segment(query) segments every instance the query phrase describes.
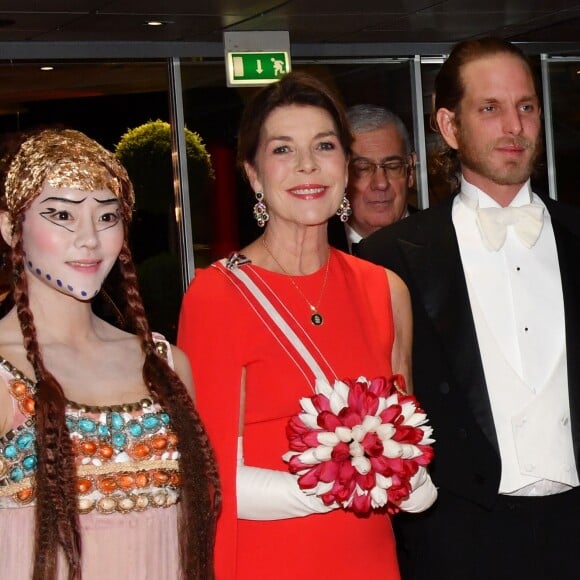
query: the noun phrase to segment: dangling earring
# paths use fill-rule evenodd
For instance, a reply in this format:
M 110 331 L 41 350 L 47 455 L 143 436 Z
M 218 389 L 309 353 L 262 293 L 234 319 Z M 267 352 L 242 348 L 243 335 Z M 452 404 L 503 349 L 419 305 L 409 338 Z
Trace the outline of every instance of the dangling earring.
M 259 227 L 264 227 L 266 222 L 269 220 L 269 215 L 266 206 L 264 202 L 264 194 L 261 192 L 255 192 L 255 197 L 257 201 L 253 208 L 253 215 Z
M 342 222 L 346 222 L 349 218 L 352 213 L 352 211 L 349 200 L 345 195 L 342 200 L 341 204 L 336 212 Z

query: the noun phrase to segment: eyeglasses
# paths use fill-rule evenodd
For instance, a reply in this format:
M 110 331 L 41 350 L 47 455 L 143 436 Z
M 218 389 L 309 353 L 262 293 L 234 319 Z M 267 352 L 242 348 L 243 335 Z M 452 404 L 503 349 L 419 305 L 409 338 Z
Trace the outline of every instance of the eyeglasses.
M 401 158 L 397 158 L 381 163 L 376 163 L 363 159 L 359 159 L 355 160 L 351 163 L 351 167 L 356 178 L 362 179 L 372 177 L 380 167 L 386 178 L 394 179 L 406 177 L 409 165 L 409 163 Z

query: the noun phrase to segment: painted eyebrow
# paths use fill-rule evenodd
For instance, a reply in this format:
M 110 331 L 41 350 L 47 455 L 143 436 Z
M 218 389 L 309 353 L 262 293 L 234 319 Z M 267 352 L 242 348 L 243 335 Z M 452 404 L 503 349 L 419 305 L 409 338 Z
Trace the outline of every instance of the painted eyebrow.
M 41 203 L 54 202 L 54 201 L 73 204 L 78 205 L 82 203 L 87 199 L 86 197 L 81 200 L 76 201 L 65 198 L 53 196 L 54 197 L 49 197 L 43 200 Z
M 93 197 L 93 198 L 97 203 L 102 204 L 111 204 L 118 203 L 119 201 L 117 197 L 110 198 L 101 200 Z
M 87 199 L 86 197 L 80 200 L 73 200 L 66 198 L 58 197 L 54 196 L 47 198 L 41 202 L 43 204 L 49 202 L 54 202 L 54 201 L 71 204 L 78 205 L 82 203 Z M 118 200 L 116 197 L 104 199 L 99 199 L 92 197 L 96 202 L 100 204 L 110 204 L 118 202 Z

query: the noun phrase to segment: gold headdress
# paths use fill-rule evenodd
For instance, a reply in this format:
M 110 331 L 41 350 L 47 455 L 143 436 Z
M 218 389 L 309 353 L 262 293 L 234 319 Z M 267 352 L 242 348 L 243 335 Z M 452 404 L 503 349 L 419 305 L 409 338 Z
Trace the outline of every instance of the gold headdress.
M 45 181 L 53 187 L 70 188 L 85 191 L 108 189 L 119 199 L 121 205 L 120 209 L 124 220 L 129 223 L 134 203 L 134 191 L 126 171 L 113 154 L 82 133 L 74 130 L 64 129 L 47 129 L 33 135 L 23 142 L 11 162 L 6 175 L 4 194 L 7 208 L 12 220 L 22 213 L 39 193 Z

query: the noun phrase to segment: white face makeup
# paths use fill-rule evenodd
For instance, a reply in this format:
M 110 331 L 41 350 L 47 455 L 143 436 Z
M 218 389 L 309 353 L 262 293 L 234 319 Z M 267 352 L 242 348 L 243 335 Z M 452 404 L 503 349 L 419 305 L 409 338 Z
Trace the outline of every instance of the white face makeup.
M 83 191 L 67 188 L 56 188 L 46 184 L 27 210 L 23 224 L 23 245 L 25 253 L 25 262 L 28 272 L 33 278 L 28 280 L 33 289 L 32 279 L 40 281 L 46 286 L 84 301 L 92 299 L 98 292 L 120 253 L 124 237 L 124 232 L 118 200 L 110 190 Z

